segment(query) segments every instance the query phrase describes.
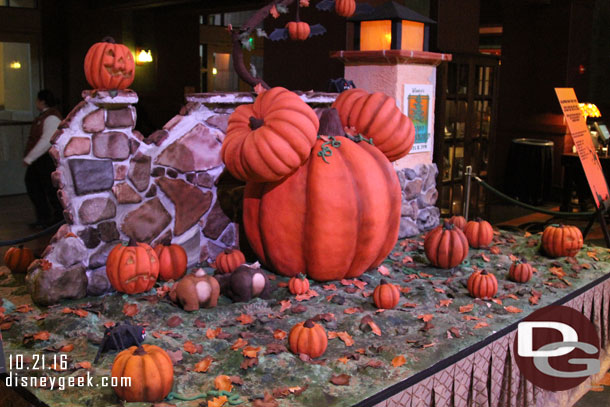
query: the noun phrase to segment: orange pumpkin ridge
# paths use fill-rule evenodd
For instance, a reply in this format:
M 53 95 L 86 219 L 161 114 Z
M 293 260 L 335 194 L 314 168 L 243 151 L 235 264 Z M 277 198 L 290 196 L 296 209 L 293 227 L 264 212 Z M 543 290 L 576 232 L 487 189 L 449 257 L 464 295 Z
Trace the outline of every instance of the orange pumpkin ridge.
M 263 184 L 247 183 L 244 195 L 243 214 L 246 235 L 254 251 L 262 262 L 279 273 L 291 277 L 301 272 L 319 282 L 360 276 L 366 270 L 376 266 L 390 253 L 397 239 L 400 217 L 400 187 L 396 174 L 391 165 L 379 150 L 365 142 L 356 143 L 347 138 L 340 137 L 341 146 L 333 149 L 328 164 L 319 156 L 324 140 L 317 140 L 309 160 L 292 175 L 279 182 Z

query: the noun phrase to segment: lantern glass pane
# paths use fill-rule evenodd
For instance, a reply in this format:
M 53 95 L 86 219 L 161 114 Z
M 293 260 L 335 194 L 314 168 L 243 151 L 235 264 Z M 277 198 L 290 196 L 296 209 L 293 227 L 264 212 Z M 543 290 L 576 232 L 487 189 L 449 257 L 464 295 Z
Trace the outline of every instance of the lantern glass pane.
M 361 51 L 382 50 L 387 50 L 391 49 L 391 20 L 382 20 L 380 21 L 365 21 L 361 22 L 361 28 L 360 49 Z
M 410 50 L 423 51 L 424 35 L 424 23 L 402 20 L 402 26 L 401 49 Z

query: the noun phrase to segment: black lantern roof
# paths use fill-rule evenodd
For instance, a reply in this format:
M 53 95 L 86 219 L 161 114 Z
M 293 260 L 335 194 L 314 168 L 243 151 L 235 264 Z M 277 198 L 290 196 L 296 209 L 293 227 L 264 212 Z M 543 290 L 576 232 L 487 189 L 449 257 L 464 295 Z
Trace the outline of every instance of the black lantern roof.
M 394 1 L 389 1 L 375 8 L 371 13 L 353 16 L 348 21 L 358 22 L 362 21 L 385 20 L 406 20 L 424 23 L 427 24 L 435 24 L 435 21 L 408 8 Z

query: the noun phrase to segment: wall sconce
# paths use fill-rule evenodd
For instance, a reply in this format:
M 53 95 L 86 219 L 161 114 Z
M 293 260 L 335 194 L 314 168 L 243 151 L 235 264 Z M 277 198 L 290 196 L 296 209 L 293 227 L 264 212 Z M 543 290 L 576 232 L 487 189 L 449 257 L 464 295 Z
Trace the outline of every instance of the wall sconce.
M 17 70 L 21 69 L 21 63 L 18 61 L 12 61 L 9 63 L 9 67 L 12 69 Z
M 597 118 L 601 117 L 601 114 L 599 110 L 595 104 L 591 103 L 579 103 L 579 107 L 582 113 L 586 120 L 589 117 L 593 118 Z
M 135 61 L 136 59 L 136 64 L 140 66 L 153 61 L 152 55 L 150 49 L 146 50 L 148 49 L 137 48 L 136 50 L 136 54 Z
M 389 1 L 377 7 L 370 13 L 351 18 L 347 21 L 355 23 L 354 32 L 354 49 L 363 51 L 382 50 L 405 50 L 428 51 L 429 35 L 429 25 L 437 22 L 393 1 Z

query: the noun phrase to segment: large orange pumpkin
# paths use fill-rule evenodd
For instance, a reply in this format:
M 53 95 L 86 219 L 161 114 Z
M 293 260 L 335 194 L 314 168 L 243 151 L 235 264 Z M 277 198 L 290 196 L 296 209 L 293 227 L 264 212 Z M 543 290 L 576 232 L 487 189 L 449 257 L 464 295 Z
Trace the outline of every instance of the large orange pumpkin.
M 251 246 L 261 262 L 283 275 L 292 277 L 302 272 L 317 281 L 337 280 L 356 277 L 368 270 L 379 265 L 391 251 L 397 239 L 400 221 L 401 193 L 397 176 L 391 164 L 377 148 L 366 142 L 354 142 L 344 136 L 334 139 L 318 139 L 309 160 L 292 175 L 280 182 L 261 184 L 247 182 L 244 194 L 243 217 L 246 234 Z
M 461 263 L 467 256 L 469 248 L 468 242 L 463 232 L 457 227 L 452 224 L 445 223 L 426 233 L 424 240 L 424 248 L 426 256 L 433 265 L 440 268 L 447 269 L 455 267 Z
M 375 304 L 377 308 L 382 309 L 393 309 L 399 303 L 400 297 L 400 292 L 397 286 L 393 284 L 388 283 L 385 279 L 381 279 L 379 285 L 374 289 L 373 294 L 373 299 Z
M 553 257 L 575 256 L 583 246 L 583 237 L 580 229 L 574 226 L 558 224 L 560 225 L 550 225 L 546 227 L 542 235 L 541 244 L 543 250 L 548 256 Z
M 496 294 L 498 287 L 497 279 L 493 274 L 489 273 L 485 270 L 477 270 L 470 275 L 467 282 L 467 287 L 470 295 L 476 298 L 487 299 L 491 299 Z
M 464 229 L 464 233 L 467 239 L 470 246 L 474 248 L 478 248 L 485 247 L 489 246 L 493 239 L 493 229 L 491 225 L 487 221 L 477 218 L 476 220 L 470 221 L 467 223 Z
M 111 284 L 117 291 L 129 294 L 134 294 L 148 291 L 154 286 L 159 274 L 159 260 L 154 250 L 148 245 L 144 243 L 137 243 L 130 245 L 119 243 L 109 253 L 106 264 L 106 273 Z
M 159 260 L 159 278 L 164 281 L 174 280 L 175 281 L 181 278 L 186 272 L 188 259 L 186 251 L 180 245 L 172 244 L 167 246 L 163 245 L 157 245 L 154 250 Z
M 276 87 L 266 91 L 259 95 L 253 104 L 238 106 L 229 119 L 226 136 L 221 151 L 222 160 L 232 175 L 241 180 L 259 182 L 270 182 L 277 181 L 291 174 L 307 160 L 315 142 L 320 122 L 314 111 L 294 93 L 280 87 Z
M 354 13 L 356 9 L 356 4 L 355 0 L 335 0 L 335 12 L 339 15 L 343 17 L 351 17 Z
M 234 249 L 226 249 L 217 256 L 215 260 L 215 266 L 217 270 L 221 273 L 226 274 L 231 273 L 238 267 L 246 262 L 245 256 L 240 250 Z
M 28 248 L 21 245 L 17 247 L 12 247 L 8 249 L 4 256 L 4 262 L 7 267 L 14 273 L 26 273 L 28 266 L 33 262 L 34 258 L 32 251 Z
M 135 76 L 135 62 L 130 50 L 124 44 L 118 44 L 110 37 L 106 37 L 100 42 L 94 44 L 88 51 L 85 57 L 84 64 L 84 69 L 87 81 L 95 89 L 124 89 L 131 85 Z
M 119 399 L 131 402 L 160 402 L 169 394 L 173 385 L 173 364 L 168 354 L 157 346 L 144 344 L 138 347 L 133 346 L 120 352 L 114 360 L 111 372 L 111 376 L 116 379 L 119 385 L 113 388 Z M 131 378 L 131 386 L 121 386 L 121 378 Z
M 381 150 L 390 161 L 394 161 L 408 154 L 413 145 L 415 132 L 413 124 L 409 118 L 401 112 L 393 98 L 381 92 L 370 93 L 356 88 L 341 93 L 332 106 L 338 110 L 343 125 L 349 128 L 353 127 L 357 132 L 368 138 L 372 138 L 375 146 Z
M 288 29 L 288 33 L 291 40 L 296 40 L 301 41 L 306 40 L 309 36 L 311 30 L 309 24 L 304 22 L 298 21 L 295 21 L 287 23 L 286 28 Z
M 289 343 L 291 351 L 296 354 L 305 354 L 313 358 L 321 356 L 326 350 L 328 341 L 326 332 L 322 326 L 310 320 L 308 320 L 297 324 L 289 331 Z

